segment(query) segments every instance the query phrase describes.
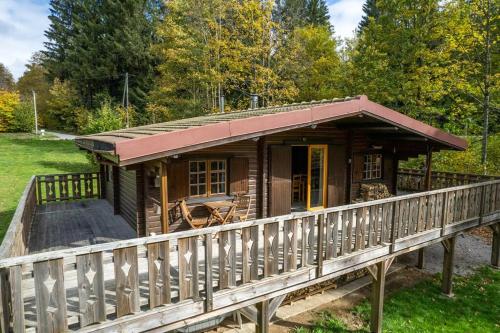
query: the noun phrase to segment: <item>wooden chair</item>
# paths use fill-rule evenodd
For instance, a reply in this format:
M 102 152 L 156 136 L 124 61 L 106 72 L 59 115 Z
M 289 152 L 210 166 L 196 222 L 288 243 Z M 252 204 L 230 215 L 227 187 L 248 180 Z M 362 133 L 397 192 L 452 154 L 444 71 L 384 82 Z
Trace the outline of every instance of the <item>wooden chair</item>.
M 252 199 L 250 195 L 239 195 L 236 200 L 236 205 L 235 210 L 236 210 L 233 216 L 234 218 L 238 218 L 240 222 L 243 222 L 247 220 L 249 213 Z
M 198 229 L 202 228 L 207 225 L 208 221 L 208 217 L 206 218 L 193 218 L 188 208 L 185 200 L 182 200 L 179 205 L 183 219 L 187 221 L 190 226 L 194 229 Z

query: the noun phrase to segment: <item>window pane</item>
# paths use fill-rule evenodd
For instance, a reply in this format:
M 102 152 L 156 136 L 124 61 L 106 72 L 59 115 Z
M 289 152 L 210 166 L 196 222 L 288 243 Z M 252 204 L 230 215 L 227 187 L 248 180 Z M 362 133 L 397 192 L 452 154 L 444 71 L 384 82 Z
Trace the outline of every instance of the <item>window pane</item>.
M 220 180 L 219 178 L 220 182 L 225 182 L 225 172 L 221 173 L 220 174 Z
M 223 183 L 218 186 L 220 186 L 220 190 L 219 193 L 224 193 L 226 192 L 225 188 L 225 184 Z
M 219 164 L 219 168 L 220 170 L 224 170 L 225 168 L 225 162 L 224 161 L 220 161 Z
M 218 188 L 216 184 L 212 184 L 211 187 L 211 193 L 214 194 L 218 193 Z
M 206 169 L 206 162 L 202 161 L 201 162 L 197 162 L 199 163 L 198 168 L 199 171 L 202 172 L 200 171 L 205 171 Z
M 191 174 L 190 177 L 190 184 L 196 184 L 198 179 L 196 178 L 198 178 L 196 174 Z
M 211 176 L 211 182 L 213 183 L 217 182 L 217 173 L 212 173 Z
M 190 186 L 190 195 L 198 195 L 197 190 L 197 186 Z
M 211 170 L 217 170 L 217 163 L 216 161 L 212 161 L 210 166 Z
M 206 186 L 204 185 L 200 185 L 199 188 L 199 193 L 197 194 L 202 195 L 206 194 Z
M 199 183 L 206 183 L 206 178 L 205 173 L 201 173 L 200 175 L 199 173 L 198 180 L 199 178 Z

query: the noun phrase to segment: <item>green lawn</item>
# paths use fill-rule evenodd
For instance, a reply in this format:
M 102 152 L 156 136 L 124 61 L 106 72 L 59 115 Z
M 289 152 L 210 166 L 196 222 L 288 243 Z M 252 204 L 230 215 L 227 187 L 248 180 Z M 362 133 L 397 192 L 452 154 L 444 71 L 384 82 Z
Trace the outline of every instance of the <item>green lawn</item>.
M 440 277 L 419 283 L 412 288 L 398 291 L 386 298 L 384 310 L 383 332 L 421 333 L 430 332 L 451 332 L 455 333 L 464 332 L 500 332 L 500 271 L 485 266 L 475 274 L 467 278 L 459 277 L 454 278 L 454 291 L 455 295 L 452 299 L 440 294 Z M 295 333 L 352 332 L 369 332 L 370 304 L 366 301 L 353 309 L 353 313 L 360 318 L 365 324 L 363 328 L 358 330 L 351 330 L 340 320 L 328 313 L 323 313 L 315 323 L 312 329 L 299 328 L 295 329 Z
M 0 241 L 2 240 L 17 206 L 18 201 L 28 181 L 32 175 L 39 174 L 64 173 L 86 171 L 91 171 L 92 167 L 88 161 L 84 152 L 79 150 L 72 141 L 55 140 L 50 138 L 37 139 L 33 135 L 25 134 L 0 134 Z

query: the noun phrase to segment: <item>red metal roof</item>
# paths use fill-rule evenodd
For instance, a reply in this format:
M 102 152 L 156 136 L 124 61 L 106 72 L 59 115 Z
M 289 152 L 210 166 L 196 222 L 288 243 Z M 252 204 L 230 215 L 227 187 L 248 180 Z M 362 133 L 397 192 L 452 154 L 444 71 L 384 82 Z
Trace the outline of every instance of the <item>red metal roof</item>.
M 122 165 L 132 164 L 142 160 L 174 155 L 181 152 L 196 150 L 202 147 L 237 141 L 321 123 L 363 114 L 439 143 L 453 149 L 464 150 L 467 146 L 467 141 L 371 101 L 365 96 L 358 97 L 327 103 L 309 104 L 284 112 L 264 112 L 253 116 L 250 110 L 247 118 L 241 117 L 219 122 L 208 122 L 193 127 L 181 128 L 170 131 L 162 131 L 159 123 L 155 128 L 150 125 L 136 128 L 80 137 L 76 139 L 77 144 L 84 148 L 91 150 L 99 150 L 90 148 L 89 142 L 94 141 L 111 144 Z M 171 121 L 162 126 L 173 126 Z

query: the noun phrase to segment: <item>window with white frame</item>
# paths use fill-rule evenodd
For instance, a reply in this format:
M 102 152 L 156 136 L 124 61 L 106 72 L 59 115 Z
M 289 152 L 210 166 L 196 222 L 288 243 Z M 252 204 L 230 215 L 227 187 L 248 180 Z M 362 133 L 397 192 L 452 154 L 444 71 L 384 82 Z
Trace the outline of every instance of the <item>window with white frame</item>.
M 189 162 L 189 180 L 190 196 L 205 196 L 221 194 L 226 194 L 226 160 L 194 160 Z
M 189 180 L 190 196 L 202 196 L 207 194 L 207 182 L 206 175 L 207 165 L 206 161 L 189 161 Z
M 226 194 L 226 164 L 225 160 L 211 160 L 210 163 L 210 194 Z
M 363 179 L 364 180 L 380 179 L 382 176 L 382 155 L 380 154 L 366 154 L 364 156 Z

